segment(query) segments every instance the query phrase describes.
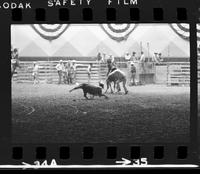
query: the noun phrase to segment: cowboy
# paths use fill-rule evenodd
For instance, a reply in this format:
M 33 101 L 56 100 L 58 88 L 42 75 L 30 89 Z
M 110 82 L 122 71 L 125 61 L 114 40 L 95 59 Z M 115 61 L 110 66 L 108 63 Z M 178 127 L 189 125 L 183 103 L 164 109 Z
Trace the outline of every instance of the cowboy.
M 159 61 L 163 61 L 162 54 L 160 52 L 158 55 L 158 59 Z
M 67 68 L 68 72 L 67 74 L 68 74 L 67 78 L 68 84 L 72 84 L 73 82 L 75 72 L 75 68 L 76 68 L 74 63 L 70 61 L 68 63 L 68 68 L 67 66 L 68 70 Z
M 145 56 L 143 51 L 142 50 L 140 58 L 140 62 L 145 62 Z
M 154 53 L 153 60 L 152 58 L 153 62 L 158 62 L 156 63 L 160 62 L 158 60 L 158 53 Z
M 111 91 L 111 93 L 113 93 L 112 86 L 111 88 L 111 83 L 114 82 L 114 88 L 115 90 L 115 85 L 117 85 L 117 87 L 118 91 L 122 90 L 120 89 L 120 85 L 118 85 L 122 82 L 125 93 L 126 95 L 128 92 L 128 91 L 126 87 L 126 81 L 127 81 L 125 73 L 118 69 L 115 71 L 111 72 L 108 76 L 106 80 L 107 88 L 105 92 L 106 93 L 110 87 Z
M 39 68 L 41 68 L 41 65 L 40 67 L 36 61 L 35 63 L 34 61 L 33 66 L 34 64 L 33 71 L 32 75 L 34 80 L 34 84 L 39 83 L 40 82 L 38 77 L 39 73 Z
M 64 67 L 63 62 L 61 59 L 57 65 L 56 64 L 56 69 L 58 73 L 59 79 L 58 84 L 61 84 L 62 76 Z
M 100 52 L 98 52 L 97 56 L 97 60 L 99 63 L 102 59 L 102 56 Z
M 68 66 L 68 61 L 63 64 L 63 68 L 62 72 L 63 78 L 64 83 L 66 84 L 68 74 L 67 76 L 68 70 L 67 71 Z
M 136 62 L 136 52 L 132 52 L 132 55 L 130 59 L 131 62 Z
M 11 50 L 11 78 L 15 72 L 15 71 L 17 67 L 21 68 L 20 64 L 19 63 L 19 59 L 18 50 L 16 47 L 15 50 L 14 48 L 12 52 Z
M 131 75 L 130 83 L 131 87 L 133 85 L 135 85 L 135 80 L 136 72 L 136 68 L 134 64 L 135 63 L 131 63 L 130 73 Z
M 130 61 L 131 57 L 131 55 L 127 52 L 125 55 L 125 59 L 126 61 Z
M 19 62 L 19 58 L 18 49 L 16 48 L 14 48 L 12 54 L 11 53 L 12 60 L 11 58 L 11 63 L 16 64 L 16 66 L 20 67 Z
M 75 81 L 76 81 L 76 69 L 77 65 L 75 60 L 72 60 L 72 65 L 73 71 L 72 80 Z
M 92 70 L 92 63 L 90 63 L 87 70 L 88 78 L 88 85 L 90 83 Z

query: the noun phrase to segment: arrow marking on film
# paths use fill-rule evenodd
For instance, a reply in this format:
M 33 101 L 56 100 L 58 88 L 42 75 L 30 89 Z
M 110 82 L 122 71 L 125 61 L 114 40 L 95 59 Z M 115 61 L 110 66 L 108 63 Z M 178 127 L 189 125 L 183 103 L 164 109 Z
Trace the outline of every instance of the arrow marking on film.
M 124 161 L 116 161 L 117 164 L 127 165 L 131 163 L 131 161 L 127 159 L 123 158 L 121 159 Z

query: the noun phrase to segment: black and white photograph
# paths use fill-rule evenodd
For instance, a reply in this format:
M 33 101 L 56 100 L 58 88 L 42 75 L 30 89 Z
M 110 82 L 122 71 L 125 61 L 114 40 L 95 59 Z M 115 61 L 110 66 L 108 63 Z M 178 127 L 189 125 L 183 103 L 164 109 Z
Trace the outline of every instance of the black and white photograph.
M 12 143 L 19 143 L 142 143 L 188 143 L 190 139 L 190 24 L 184 23 L 130 23 L 116 24 L 112 23 L 90 24 L 75 24 L 11 24 L 11 82 L 12 104 Z

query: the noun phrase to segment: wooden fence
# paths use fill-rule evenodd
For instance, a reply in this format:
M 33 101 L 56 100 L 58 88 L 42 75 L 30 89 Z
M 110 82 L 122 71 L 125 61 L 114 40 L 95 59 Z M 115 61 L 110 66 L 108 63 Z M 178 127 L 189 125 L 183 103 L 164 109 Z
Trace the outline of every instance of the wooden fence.
M 98 62 L 90 61 L 77 61 L 76 64 L 77 65 L 76 70 L 76 77 L 75 81 L 80 83 L 87 82 L 88 80 L 87 69 L 89 64 L 92 63 L 92 69 L 91 78 L 93 83 L 95 83 L 99 81 L 101 79 L 105 79 L 107 69 L 106 64 L 99 64 Z M 58 61 L 49 61 L 51 62 L 45 61 L 38 61 L 39 69 L 39 79 L 41 82 L 52 83 L 57 83 L 58 81 L 58 74 L 56 68 L 55 68 L 58 63 Z M 21 61 L 20 64 L 21 68 L 18 68 L 15 75 L 14 74 L 13 80 L 21 83 L 27 82 L 25 83 L 32 83 L 33 81 L 32 70 L 33 72 L 33 62 L 31 61 Z
M 155 73 L 155 77 L 159 77 L 160 75 L 160 81 L 162 84 L 173 85 L 189 85 L 190 83 L 190 63 L 186 62 L 175 62 L 171 63 L 155 64 L 152 72 L 146 71 L 147 72 L 141 71 L 138 67 L 143 66 L 145 66 L 139 63 L 137 64 L 137 73 L 143 73 L 143 74 L 148 73 Z M 88 82 L 87 68 L 90 63 L 93 63 L 92 68 L 91 81 L 92 83 L 96 83 L 101 80 L 105 80 L 107 71 L 107 65 L 104 63 L 99 63 L 96 61 L 76 61 L 77 68 L 76 71 L 76 77 L 75 81 L 79 83 Z M 58 76 L 57 71 L 55 67 L 58 62 L 59 61 L 38 61 L 39 67 L 40 65 L 39 72 L 39 79 L 41 82 L 50 83 L 57 83 L 58 81 Z M 17 69 L 16 73 L 13 78 L 14 81 L 22 83 L 33 83 L 32 71 L 33 69 L 33 61 L 22 61 L 20 62 L 21 68 Z M 130 68 L 129 64 L 126 63 L 128 62 L 119 62 L 118 61 L 117 66 L 125 72 L 128 78 L 130 77 L 129 72 L 129 68 Z M 155 78 L 155 83 L 157 83 L 159 78 Z M 199 70 L 199 78 L 200 76 L 200 65 L 198 66 Z M 137 74 L 136 76 L 137 77 L 141 77 Z M 165 71 L 161 70 L 164 69 Z
M 167 66 L 167 85 L 190 85 L 190 63 L 186 62 L 185 63 L 181 62 L 182 63 L 179 62 L 175 63 L 168 63 Z

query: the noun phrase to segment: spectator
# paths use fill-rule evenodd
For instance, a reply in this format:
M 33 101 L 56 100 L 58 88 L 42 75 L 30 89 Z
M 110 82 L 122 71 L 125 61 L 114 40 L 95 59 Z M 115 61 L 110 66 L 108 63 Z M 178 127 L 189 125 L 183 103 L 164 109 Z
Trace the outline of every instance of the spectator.
M 101 53 L 99 52 L 98 52 L 97 56 L 97 60 L 99 63 L 102 59 Z
M 88 85 L 90 83 L 92 70 L 92 63 L 90 63 L 87 70 L 88 78 Z
M 70 60 L 68 63 L 68 68 L 67 66 L 68 72 L 68 77 L 67 78 L 68 84 L 73 84 L 74 72 L 74 67 L 72 62 Z
M 39 80 L 39 76 L 38 78 L 39 74 L 39 68 L 43 68 L 40 66 L 39 66 L 37 62 L 34 62 L 33 64 L 34 68 L 33 66 L 33 71 L 32 75 L 34 80 L 34 84 L 41 82 Z
M 160 52 L 158 55 L 158 60 L 159 62 L 163 61 L 162 54 Z
M 158 63 L 159 62 L 158 59 L 158 53 L 154 53 L 154 55 L 152 59 L 152 61 Z
M 72 77 L 72 81 L 75 82 L 76 80 L 76 69 L 77 63 L 76 65 L 75 60 L 73 60 L 72 63 L 73 73 Z
M 141 62 L 145 62 L 145 56 L 143 50 L 141 53 L 140 60 L 139 61 Z
M 57 65 L 56 64 L 56 69 L 58 73 L 59 79 L 58 84 L 61 84 L 62 79 L 63 75 L 62 76 L 64 67 L 63 62 L 61 59 Z
M 67 62 L 63 64 L 63 68 L 62 72 L 63 78 L 64 83 L 66 84 L 68 73 L 68 69 L 67 71 L 68 67 L 68 60 Z
M 10 54 L 12 54 L 11 57 L 12 55 L 11 63 L 17 65 L 15 66 L 20 67 L 19 61 L 19 57 L 18 50 L 17 48 L 14 48 L 12 53 Z
M 137 58 L 136 60 L 136 52 L 133 52 L 131 57 L 130 60 L 132 62 L 136 62 Z
M 125 55 L 125 59 L 126 61 L 130 61 L 131 57 L 131 55 L 127 52 Z
M 107 57 L 106 53 L 102 53 L 102 57 L 101 62 L 104 63 L 107 61 Z
M 130 85 L 131 86 L 135 85 L 136 83 L 135 82 L 136 72 L 136 68 L 134 64 L 135 63 L 131 63 L 130 74 L 131 74 Z

